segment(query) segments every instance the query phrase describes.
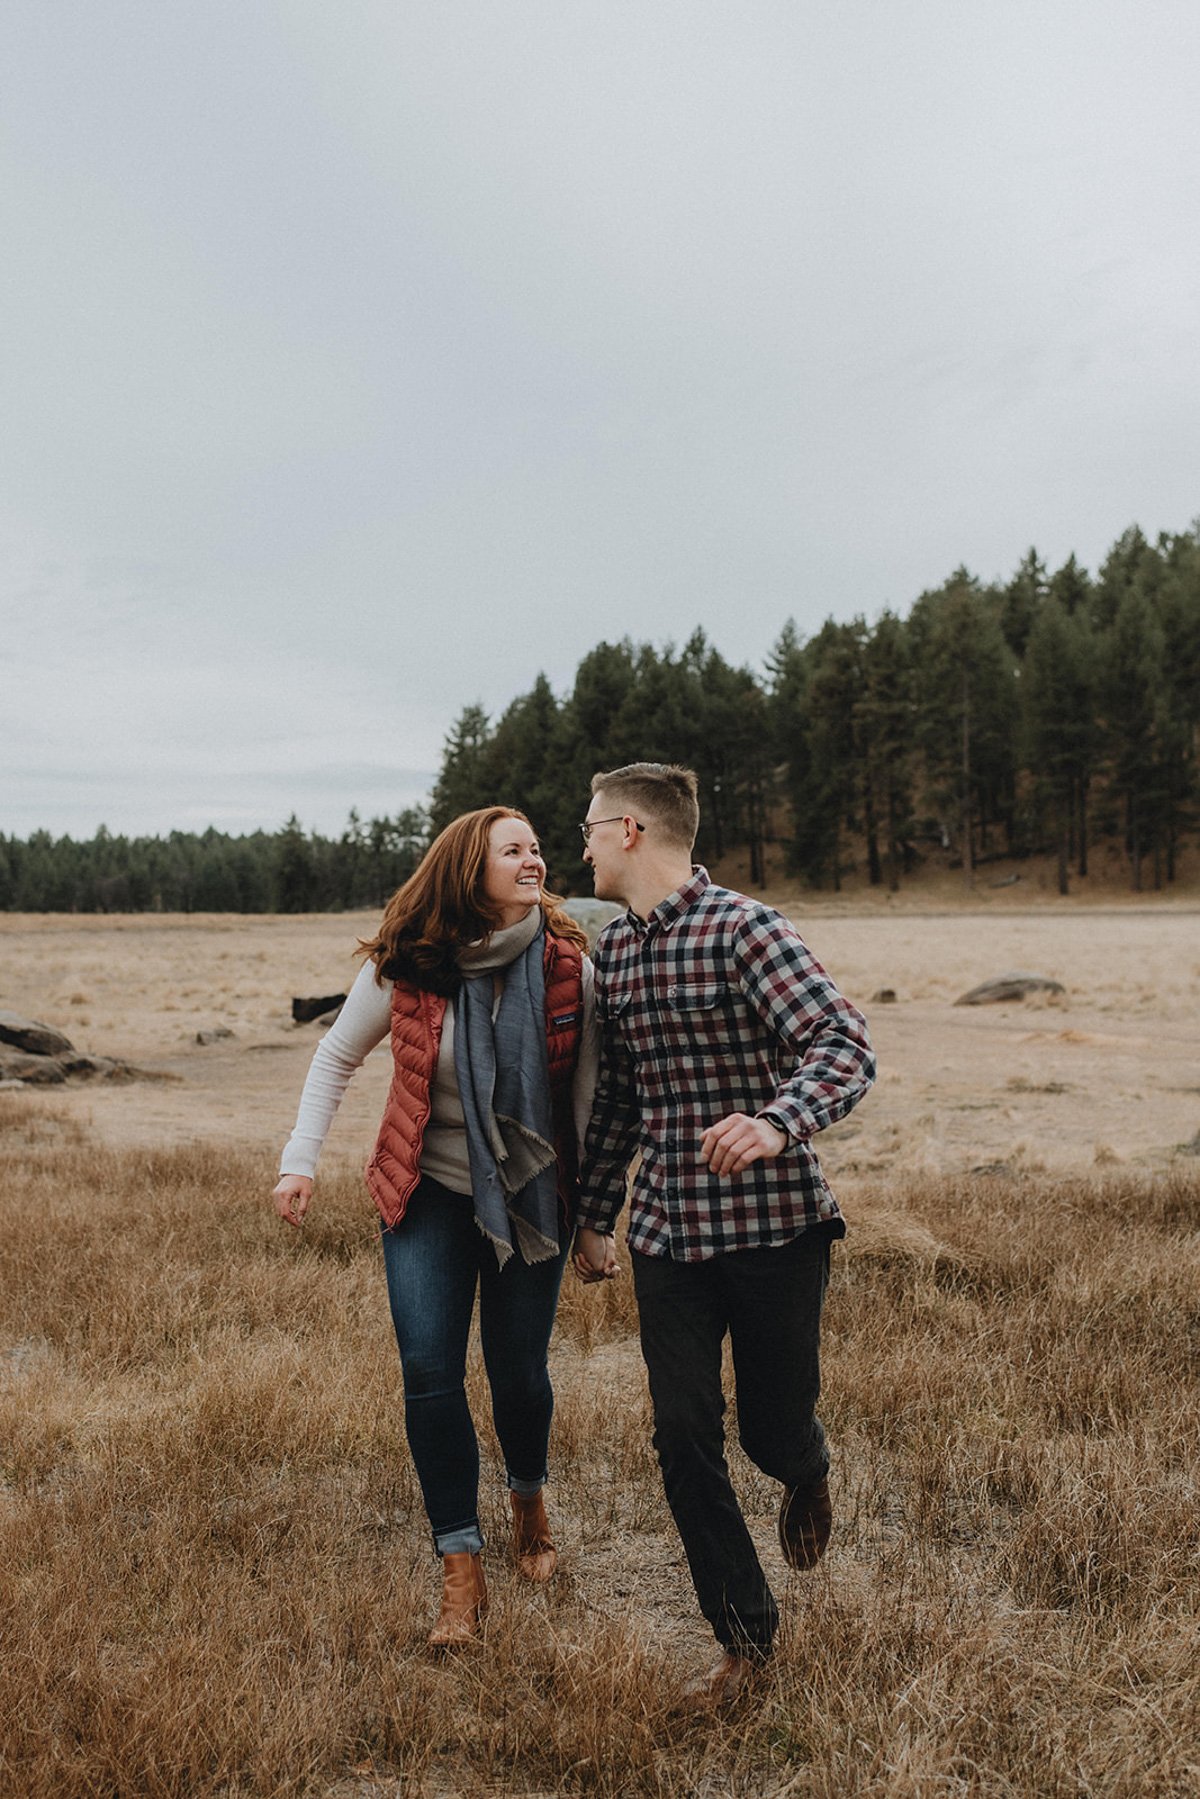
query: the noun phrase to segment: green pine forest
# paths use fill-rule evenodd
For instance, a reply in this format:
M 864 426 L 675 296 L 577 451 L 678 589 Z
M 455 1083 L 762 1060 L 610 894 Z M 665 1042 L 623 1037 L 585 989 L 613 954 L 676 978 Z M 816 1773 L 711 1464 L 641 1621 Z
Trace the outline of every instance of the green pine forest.
M 729 663 L 698 629 L 683 646 L 601 642 L 581 660 L 570 694 L 558 698 L 542 675 L 495 720 L 478 703 L 465 706 L 448 735 L 429 807 L 364 821 L 354 810 L 337 839 L 305 831 L 295 815 L 279 830 L 235 837 L 215 831 L 129 839 L 101 830 L 90 840 L 0 837 L 0 909 L 31 911 L 183 911 L 298 912 L 379 905 L 413 869 L 431 835 L 460 811 L 498 801 L 521 807 L 539 830 L 557 890 L 589 892 L 578 832 L 594 770 L 643 759 L 687 762 L 699 772 L 703 811 L 698 857 L 711 864 L 742 851 L 752 887 L 765 883 L 769 861 L 817 888 L 837 890 L 851 872 L 893 892 L 926 865 L 973 870 L 997 859 L 1051 855 L 1063 893 L 1100 849 L 1119 848 L 1133 890 L 1163 889 L 1176 879 L 1182 849 L 1196 838 L 1200 733 L 1200 521 L 1151 543 L 1135 525 L 1121 534 L 1094 576 L 1071 559 L 1051 573 L 1032 549 L 1006 584 L 985 585 L 961 567 L 900 615 L 826 623 L 809 639 L 785 622 L 761 672 Z

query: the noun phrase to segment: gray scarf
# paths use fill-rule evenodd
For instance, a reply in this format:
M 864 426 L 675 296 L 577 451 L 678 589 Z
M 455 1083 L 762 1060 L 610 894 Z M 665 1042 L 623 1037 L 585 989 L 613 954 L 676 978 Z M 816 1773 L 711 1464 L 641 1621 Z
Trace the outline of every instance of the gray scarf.
M 476 1223 L 493 1244 L 502 1269 L 516 1246 L 527 1264 L 547 1260 L 558 1254 L 560 1220 L 545 1021 L 544 926 L 534 913 L 535 935 L 510 963 L 494 1018 L 494 968 L 486 954 L 460 956 L 463 979 L 455 1004 L 454 1061 L 464 1117 Z

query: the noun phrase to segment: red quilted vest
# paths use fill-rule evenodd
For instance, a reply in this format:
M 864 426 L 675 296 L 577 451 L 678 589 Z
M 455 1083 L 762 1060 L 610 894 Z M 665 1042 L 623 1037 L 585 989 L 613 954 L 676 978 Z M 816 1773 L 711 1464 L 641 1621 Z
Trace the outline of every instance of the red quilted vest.
M 420 1158 L 447 999 L 398 979 L 393 986 L 391 1033 L 393 1076 L 375 1148 L 366 1168 L 366 1182 L 386 1226 L 399 1224 L 420 1177 Z M 568 1222 L 573 1215 L 578 1177 L 571 1087 L 578 1055 L 582 1018 L 582 953 L 575 945 L 546 933 L 544 952 L 546 1033 L 557 1161 L 558 1193 Z

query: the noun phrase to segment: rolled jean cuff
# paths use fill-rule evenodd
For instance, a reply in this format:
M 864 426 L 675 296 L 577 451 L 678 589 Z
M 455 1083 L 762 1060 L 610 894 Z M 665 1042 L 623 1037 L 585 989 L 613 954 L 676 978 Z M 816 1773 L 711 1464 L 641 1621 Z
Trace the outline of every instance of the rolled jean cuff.
M 522 1497 L 532 1497 L 541 1491 L 546 1483 L 547 1475 L 535 1480 L 521 1479 L 509 1473 L 506 1476 L 508 1489 Z
M 481 1552 L 484 1546 L 484 1540 L 479 1524 L 473 1524 L 434 1534 L 434 1542 L 436 1551 L 439 1556 L 455 1553 L 466 1553 L 475 1554 Z

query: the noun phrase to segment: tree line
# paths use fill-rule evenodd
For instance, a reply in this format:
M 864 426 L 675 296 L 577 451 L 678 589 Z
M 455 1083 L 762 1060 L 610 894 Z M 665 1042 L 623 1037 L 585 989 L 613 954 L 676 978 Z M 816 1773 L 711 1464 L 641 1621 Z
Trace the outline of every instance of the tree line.
M 0 909 L 23 911 L 221 911 L 247 913 L 303 912 L 380 906 L 415 868 L 428 842 L 428 814 L 415 807 L 395 816 L 364 820 L 352 809 L 344 832 L 337 839 L 305 831 L 294 814 L 278 832 L 232 836 L 211 828 L 200 834 L 173 831 L 166 837 L 123 837 L 101 828 L 91 840 L 76 841 L 40 830 L 24 841 L 0 835 Z
M 570 695 L 558 702 L 543 676 L 493 724 L 478 705 L 465 707 L 448 738 L 430 809 L 433 828 L 467 807 L 502 798 L 526 809 L 542 834 L 553 876 L 562 887 L 581 887 L 578 829 L 593 771 L 640 759 L 686 762 L 700 774 L 702 809 L 701 858 L 714 861 L 733 845 L 748 846 L 751 885 L 763 881 L 766 842 L 782 841 L 790 870 L 835 890 L 859 861 L 871 882 L 895 889 L 931 853 L 971 874 L 986 859 L 1052 852 L 1064 893 L 1072 870 L 1085 877 L 1092 845 L 1100 838 L 1122 844 L 1134 889 L 1174 880 L 1181 840 L 1197 826 L 1197 738 L 1200 731 L 1200 525 L 1151 544 L 1136 526 L 1119 537 L 1094 579 L 1072 557 L 1052 574 L 1032 549 L 1007 583 L 984 584 L 963 568 L 918 598 L 907 615 L 826 623 L 806 641 L 790 621 L 780 632 L 761 676 L 729 664 L 698 630 L 681 649 L 602 642 L 582 660 Z
M 1093 577 L 1072 558 L 1052 573 L 1031 549 L 1008 582 L 985 584 L 962 568 L 917 599 L 904 618 L 888 609 L 876 620 L 827 621 L 808 639 L 786 622 L 760 672 L 730 664 L 698 629 L 683 646 L 601 642 L 581 660 L 570 693 L 559 699 L 543 674 L 494 721 L 478 703 L 466 705 L 450 730 L 429 807 L 364 823 L 354 812 L 337 840 L 304 833 L 294 816 L 279 833 L 233 838 L 217 832 L 125 841 L 102 831 L 90 842 L 0 839 L 0 908 L 295 911 L 379 904 L 414 867 L 431 835 L 460 811 L 501 800 L 526 810 L 540 832 L 553 883 L 562 891 L 589 891 L 578 829 L 594 771 L 637 760 L 683 761 L 698 770 L 703 811 L 698 856 L 713 863 L 734 847 L 748 849 L 750 885 L 764 883 L 768 843 L 782 844 L 789 868 L 816 886 L 836 888 L 854 866 L 891 890 L 930 856 L 972 872 L 990 858 L 1053 853 L 1061 892 L 1086 872 L 1096 842 L 1119 843 L 1135 890 L 1174 880 L 1181 843 L 1197 826 L 1197 750 L 1200 733 L 1200 524 L 1152 543 L 1134 526 L 1120 536 Z

